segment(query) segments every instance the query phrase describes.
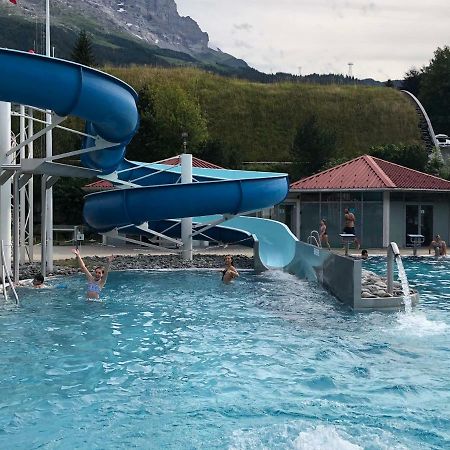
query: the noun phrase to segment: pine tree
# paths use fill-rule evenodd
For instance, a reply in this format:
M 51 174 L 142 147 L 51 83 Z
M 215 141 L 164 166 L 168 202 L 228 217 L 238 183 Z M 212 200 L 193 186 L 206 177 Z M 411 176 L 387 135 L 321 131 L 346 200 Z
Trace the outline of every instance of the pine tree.
M 85 30 L 81 30 L 77 40 L 72 51 L 71 58 L 73 61 L 91 67 L 95 65 L 95 59 L 92 48 L 92 42 L 90 37 Z

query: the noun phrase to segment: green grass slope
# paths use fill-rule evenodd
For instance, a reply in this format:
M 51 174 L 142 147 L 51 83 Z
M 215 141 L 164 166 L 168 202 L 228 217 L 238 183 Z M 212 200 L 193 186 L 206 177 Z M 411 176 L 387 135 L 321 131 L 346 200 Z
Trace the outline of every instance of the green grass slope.
M 107 71 L 129 83 L 138 91 L 146 87 L 155 90 L 162 86 L 183 90 L 191 101 L 199 105 L 207 124 L 209 139 L 224 143 L 224 148 L 233 149 L 238 152 L 242 161 L 289 161 L 289 153 L 295 133 L 304 120 L 312 114 L 316 115 L 320 125 L 335 132 L 337 137 L 337 157 L 353 157 L 367 152 L 371 146 L 392 143 L 420 143 L 417 114 L 411 104 L 399 91 L 390 88 L 286 83 L 262 84 L 224 77 L 192 68 L 172 69 L 141 67 L 126 68 L 106 68 Z

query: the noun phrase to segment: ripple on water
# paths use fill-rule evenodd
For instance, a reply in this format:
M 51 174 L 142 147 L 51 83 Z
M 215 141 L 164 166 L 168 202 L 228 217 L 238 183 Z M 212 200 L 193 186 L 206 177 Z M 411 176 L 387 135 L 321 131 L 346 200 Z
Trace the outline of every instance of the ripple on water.
M 448 283 L 441 283 L 444 292 L 436 288 L 436 278 L 422 276 L 420 267 L 415 262 L 416 280 L 425 290 L 420 306 L 407 318 L 400 314 L 354 314 L 317 286 L 281 272 L 258 274 L 244 272 L 233 286 L 223 286 L 216 272 L 200 271 L 111 273 L 104 293 L 105 303 L 89 304 L 84 301 L 84 281 L 81 276 L 67 279 L 67 289 L 52 289 L 45 295 L 24 294 L 21 308 L 0 309 L 0 327 L 2 375 L 0 382 L 0 448 L 57 447 L 63 434 L 65 448 L 108 448 L 131 447 L 147 449 L 150 441 L 155 448 L 261 449 L 334 448 L 443 448 L 449 440 L 450 416 L 448 327 L 450 304 L 442 299 L 450 295 Z M 405 271 L 412 270 L 405 260 Z

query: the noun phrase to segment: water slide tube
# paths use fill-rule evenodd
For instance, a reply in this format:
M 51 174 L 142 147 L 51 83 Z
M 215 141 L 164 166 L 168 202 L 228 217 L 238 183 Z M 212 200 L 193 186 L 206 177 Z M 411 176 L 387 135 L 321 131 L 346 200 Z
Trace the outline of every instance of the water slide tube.
M 132 162 L 124 159 L 125 148 L 138 128 L 137 95 L 133 89 L 121 80 L 99 71 L 71 62 L 29 53 L 0 49 L 0 100 L 33 106 L 54 111 L 59 116 L 74 115 L 85 120 L 88 133 L 112 144 L 109 148 L 82 155 L 82 162 L 85 166 L 101 170 L 105 178 L 114 180 L 121 189 L 92 194 L 85 197 L 84 217 L 87 224 L 100 232 L 119 227 L 139 225 L 145 222 L 201 216 L 197 222 L 201 223 L 207 220 L 204 216 L 219 214 L 237 214 L 269 207 L 282 201 L 288 192 L 288 182 L 286 174 L 258 172 L 203 169 L 193 169 L 195 183 L 181 184 L 177 182 L 180 177 L 180 167 L 161 167 L 161 165 Z M 285 226 L 276 222 L 246 217 L 232 219 L 215 232 L 229 235 L 233 239 L 239 236 L 246 239 L 250 236 L 259 242 L 261 261 L 268 267 L 283 267 L 287 265 L 295 239 Z M 83 145 L 90 146 L 94 144 L 94 140 L 88 137 Z

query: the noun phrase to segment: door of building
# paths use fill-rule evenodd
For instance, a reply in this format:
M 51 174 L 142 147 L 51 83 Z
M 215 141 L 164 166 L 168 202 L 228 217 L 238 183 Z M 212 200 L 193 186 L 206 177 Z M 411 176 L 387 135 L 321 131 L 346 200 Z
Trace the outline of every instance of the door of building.
M 428 246 L 433 238 L 433 206 L 431 205 L 411 204 L 406 206 L 406 230 L 405 243 L 411 244 L 407 234 L 420 234 L 424 236 L 424 246 Z

